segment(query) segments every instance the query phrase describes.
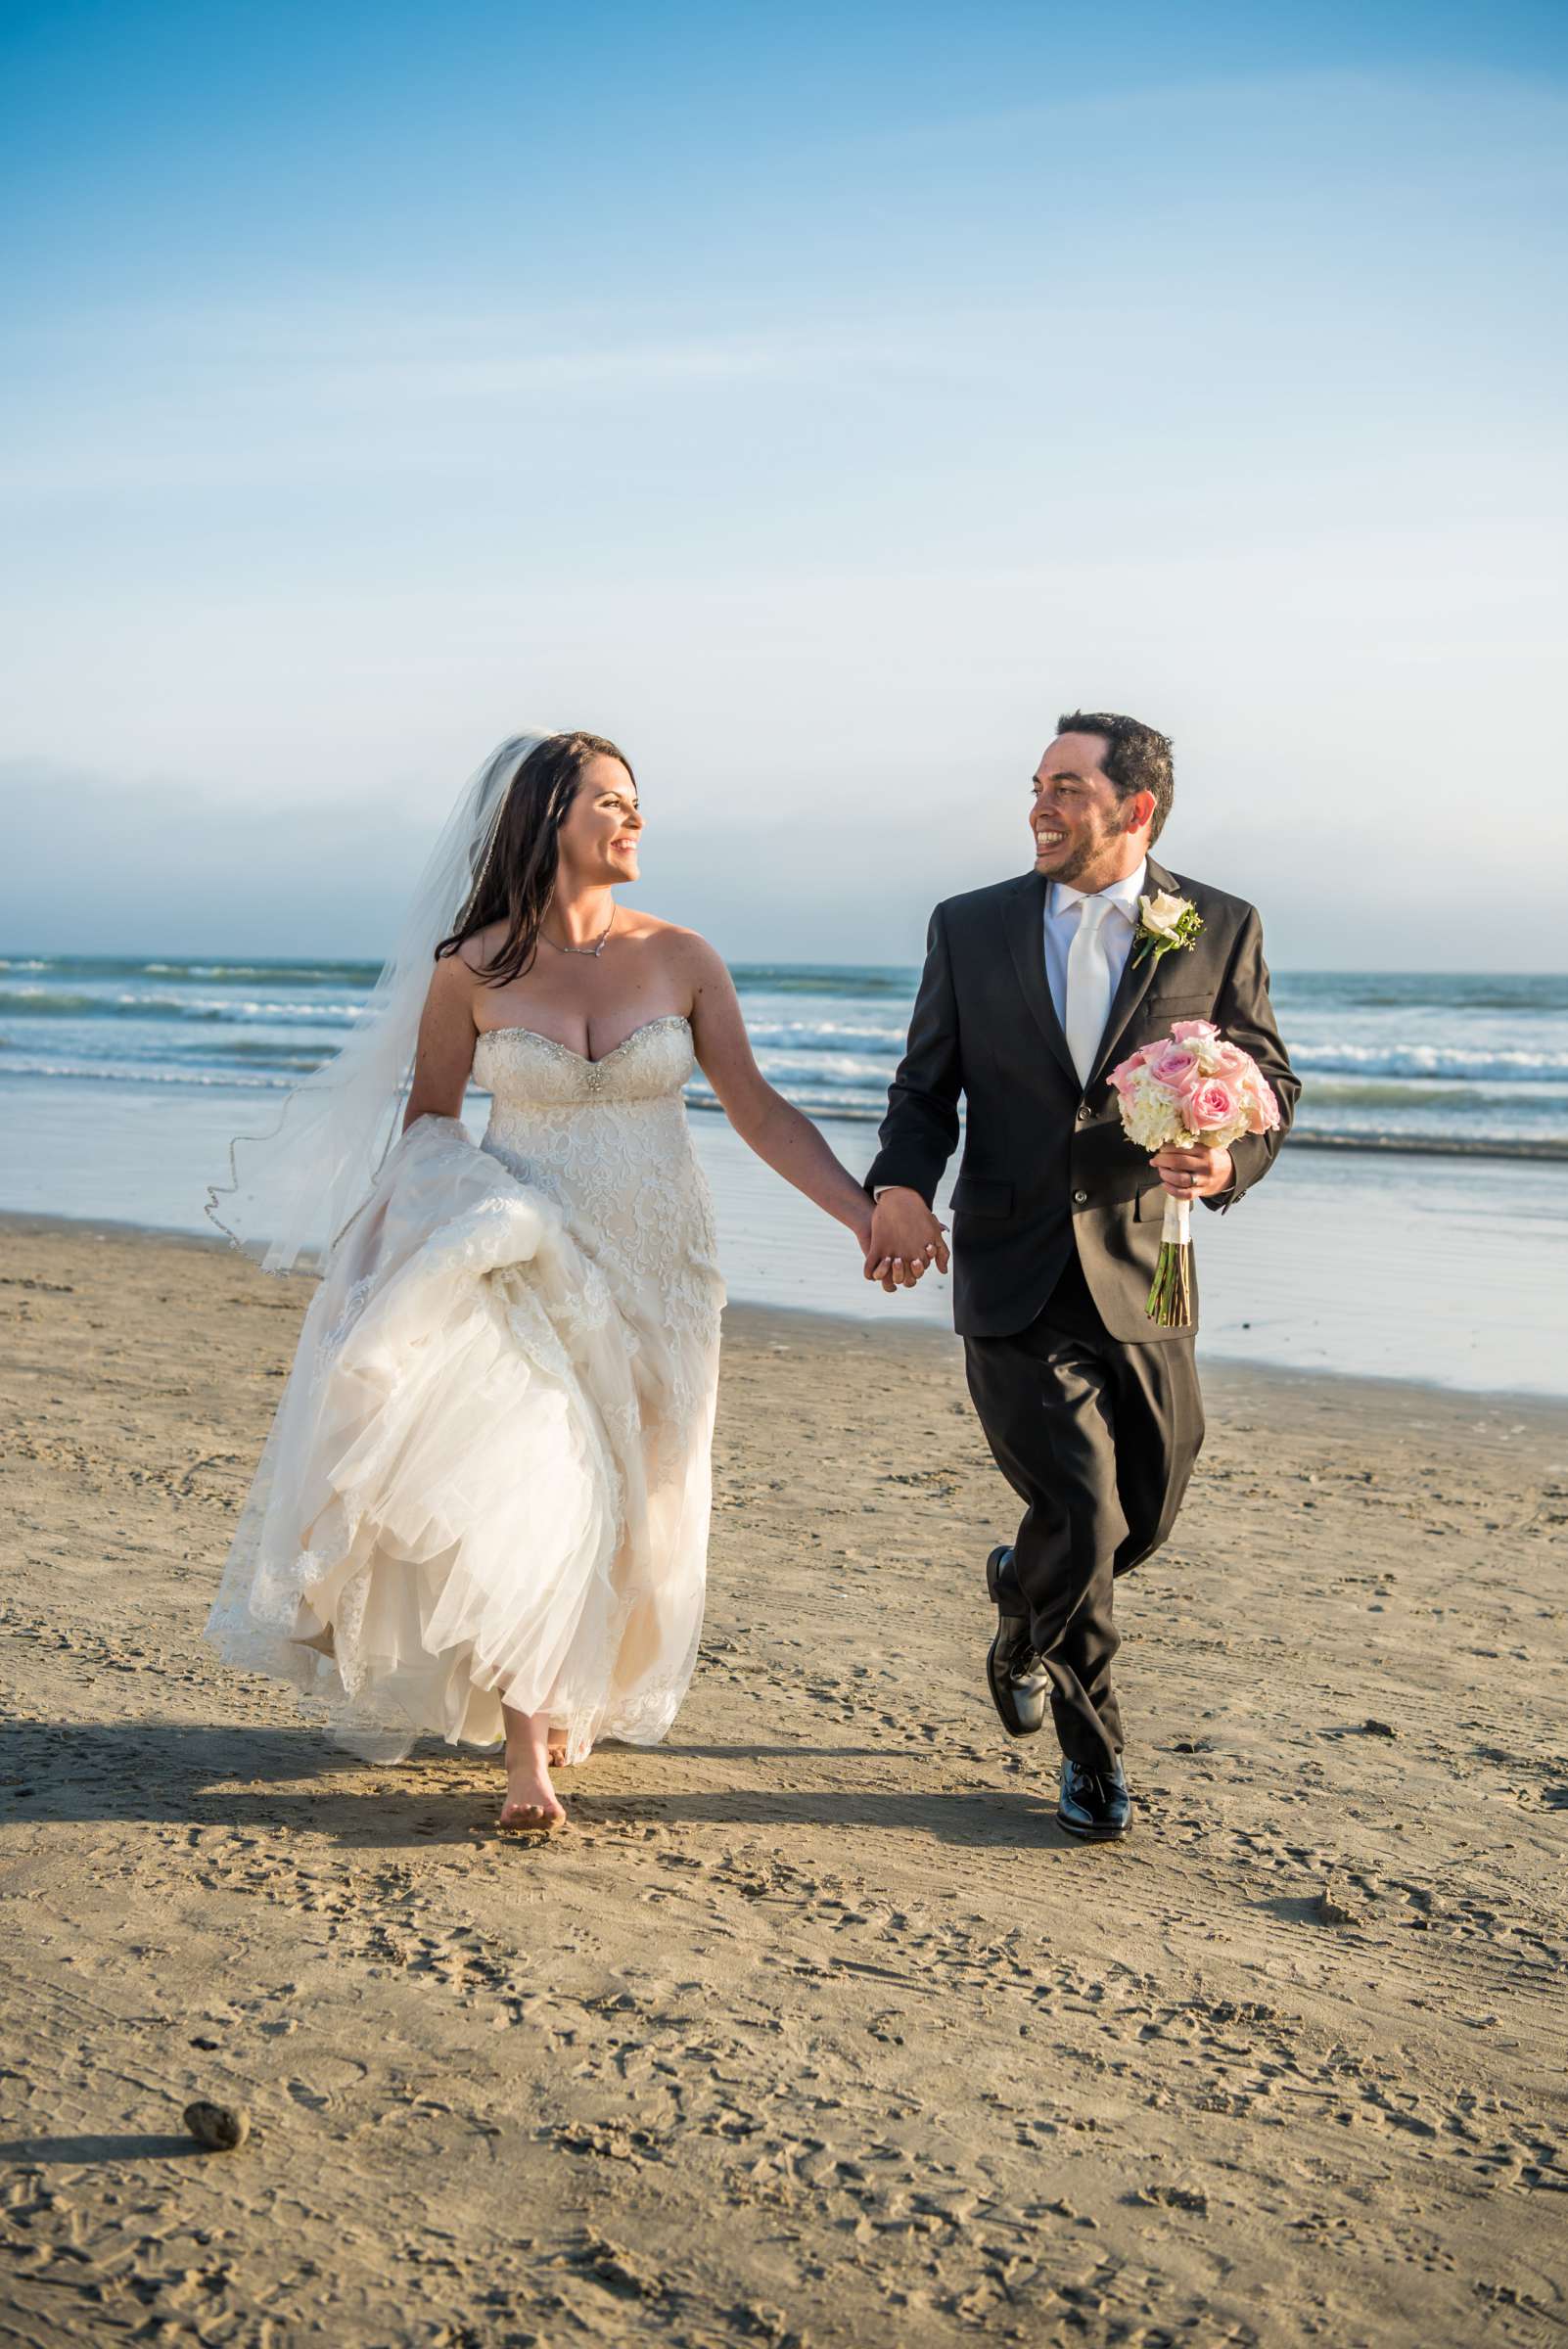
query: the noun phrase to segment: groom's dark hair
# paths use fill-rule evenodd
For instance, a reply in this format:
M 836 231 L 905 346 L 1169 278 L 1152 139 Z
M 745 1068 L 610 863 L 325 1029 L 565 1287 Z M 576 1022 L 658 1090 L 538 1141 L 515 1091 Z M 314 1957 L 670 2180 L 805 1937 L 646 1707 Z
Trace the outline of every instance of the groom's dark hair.
M 1080 733 L 1103 736 L 1108 744 L 1101 769 L 1123 800 L 1140 791 L 1150 792 L 1157 805 L 1148 835 L 1150 845 L 1157 841 L 1171 809 L 1174 794 L 1173 745 L 1169 737 L 1134 719 L 1118 714 L 1075 712 L 1058 718 L 1057 734 Z

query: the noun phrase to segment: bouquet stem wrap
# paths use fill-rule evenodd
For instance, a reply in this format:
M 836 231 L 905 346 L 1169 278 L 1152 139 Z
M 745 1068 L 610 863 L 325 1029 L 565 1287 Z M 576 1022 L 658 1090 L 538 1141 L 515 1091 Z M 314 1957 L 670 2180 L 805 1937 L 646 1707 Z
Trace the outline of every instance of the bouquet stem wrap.
M 1146 1310 L 1148 1317 L 1162 1327 L 1182 1327 L 1191 1325 L 1191 1201 L 1166 1194 L 1161 1249 Z

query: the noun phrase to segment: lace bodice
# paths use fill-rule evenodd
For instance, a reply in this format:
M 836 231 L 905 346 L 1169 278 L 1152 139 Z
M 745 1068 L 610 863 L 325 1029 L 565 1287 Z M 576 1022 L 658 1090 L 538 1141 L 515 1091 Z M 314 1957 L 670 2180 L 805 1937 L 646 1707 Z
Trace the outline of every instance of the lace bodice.
M 514 1110 L 571 1110 L 655 1101 L 680 1091 L 695 1068 L 690 1025 L 684 1016 L 673 1013 L 642 1024 L 602 1059 L 592 1060 L 527 1027 L 507 1025 L 483 1032 L 476 1044 L 474 1067 L 476 1081 L 492 1094 L 504 1117 Z
M 682 1015 L 667 1015 L 641 1026 L 597 1062 L 527 1028 L 512 1024 L 483 1033 L 476 1045 L 475 1076 L 493 1095 L 483 1146 L 518 1178 L 556 1203 L 576 1243 L 605 1275 L 643 1350 L 669 1348 L 670 1424 L 682 1434 L 693 1410 L 703 1407 L 709 1371 L 705 1356 L 722 1302 L 711 1194 L 693 1149 L 682 1089 L 695 1065 L 690 1025 Z
M 577 1244 L 618 1275 L 653 1284 L 679 1317 L 707 1318 L 717 1278 L 713 1212 L 708 1188 L 692 1147 L 681 1089 L 695 1065 L 690 1027 L 680 1014 L 644 1023 L 602 1060 L 589 1059 L 527 1028 L 511 1025 L 483 1033 L 476 1047 L 475 1078 L 491 1089 L 492 1106 L 483 1144 L 522 1180 L 541 1190 L 561 1208 Z

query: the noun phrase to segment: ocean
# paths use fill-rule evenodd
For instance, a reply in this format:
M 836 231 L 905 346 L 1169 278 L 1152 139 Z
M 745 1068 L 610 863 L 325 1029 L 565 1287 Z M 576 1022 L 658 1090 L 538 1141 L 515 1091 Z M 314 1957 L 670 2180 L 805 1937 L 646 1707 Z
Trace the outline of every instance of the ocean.
M 1273 988 L 1280 1025 L 1306 1087 L 1296 1129 L 1276 1171 L 1232 1216 L 1199 1219 L 1204 1357 L 1530 1395 L 1568 1393 L 1568 1355 L 1558 1329 L 1568 1266 L 1568 977 L 1279 973 Z M 267 1127 L 280 1093 L 338 1046 L 361 1013 L 377 966 L 330 959 L 116 958 L 13 952 L 0 958 L 0 1071 L 9 1114 L 0 1124 L 0 1210 L 212 1234 L 202 1208 L 234 1133 Z M 914 967 L 737 965 L 734 972 L 760 1064 L 772 1082 L 814 1118 L 856 1174 L 867 1164 L 918 978 Z M 934 1276 L 892 1299 L 863 1281 L 853 1242 L 761 1166 L 727 1126 L 700 1079 L 690 1088 L 693 1132 L 715 1192 L 723 1266 L 732 1298 L 883 1321 L 948 1319 L 948 1284 Z M 478 1133 L 488 1104 L 476 1090 L 464 1113 Z
M 1568 976 L 1280 973 L 1273 989 L 1280 1025 L 1304 1086 L 1297 1137 L 1349 1148 L 1450 1148 L 1507 1156 L 1568 1157 Z M 136 1085 L 265 1094 L 286 1088 L 337 1048 L 361 1015 L 377 965 L 325 959 L 209 960 L 11 954 L 0 958 L 0 1074 L 19 1087 Z M 770 1082 L 811 1116 L 874 1124 L 901 1047 L 918 974 L 914 967 L 740 965 L 733 972 L 760 1065 Z M 716 1107 L 701 1079 L 690 1089 L 694 1109 Z

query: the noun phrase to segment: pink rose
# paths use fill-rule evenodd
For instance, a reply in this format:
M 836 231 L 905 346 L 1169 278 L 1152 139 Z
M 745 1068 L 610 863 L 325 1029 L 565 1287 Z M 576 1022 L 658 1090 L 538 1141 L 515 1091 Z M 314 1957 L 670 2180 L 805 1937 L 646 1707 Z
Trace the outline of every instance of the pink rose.
M 1114 1089 L 1121 1093 L 1129 1091 L 1135 1082 L 1139 1073 L 1149 1064 L 1153 1055 L 1161 1046 L 1152 1044 L 1140 1047 L 1128 1056 L 1111 1074 L 1110 1082 Z
M 1266 1131 L 1276 1129 L 1280 1124 L 1280 1113 L 1277 1099 L 1272 1089 L 1254 1065 L 1252 1074 L 1253 1087 L 1253 1105 L 1259 1121 L 1259 1130 Z
M 1221 1033 L 1215 1024 L 1201 1020 L 1187 1020 L 1174 1023 L 1171 1033 L 1174 1038 L 1180 1041 L 1196 1038 L 1213 1038 Z
M 1212 1057 L 1215 1065 L 1215 1073 L 1225 1075 L 1239 1082 L 1250 1072 L 1255 1072 L 1255 1065 L 1248 1054 L 1229 1040 L 1221 1040 L 1215 1045 Z
M 1151 1077 L 1158 1082 L 1173 1089 L 1179 1089 L 1198 1068 L 1197 1056 L 1183 1044 L 1167 1038 L 1152 1048 L 1148 1066 Z
M 1238 1089 L 1229 1078 L 1210 1075 L 1186 1090 L 1182 1096 L 1184 1112 L 1193 1128 L 1198 1131 L 1216 1130 L 1231 1123 L 1238 1114 Z

